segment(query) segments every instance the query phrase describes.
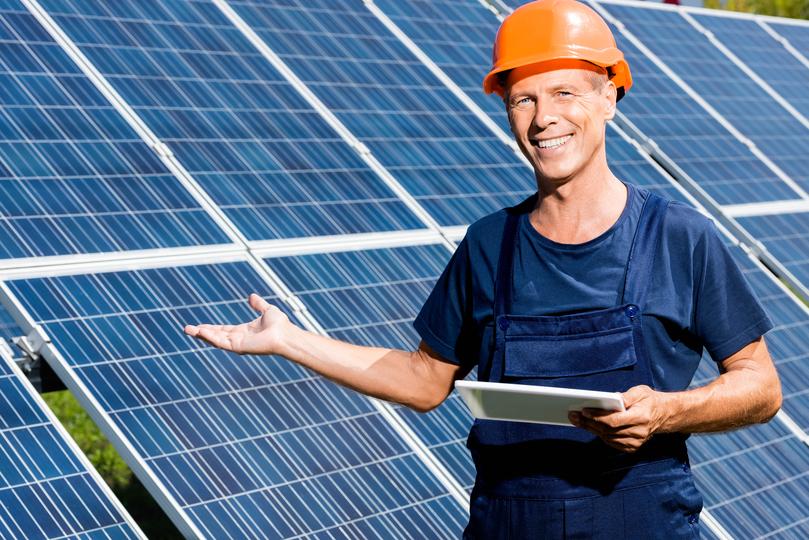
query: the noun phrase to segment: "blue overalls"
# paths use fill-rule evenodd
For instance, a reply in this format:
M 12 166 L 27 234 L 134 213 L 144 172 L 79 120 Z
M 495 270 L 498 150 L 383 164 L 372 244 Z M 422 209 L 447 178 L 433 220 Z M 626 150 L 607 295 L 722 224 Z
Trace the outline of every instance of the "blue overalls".
M 612 449 L 587 430 L 571 427 L 476 419 L 467 441 L 478 472 L 470 503 L 470 520 L 463 537 L 473 539 L 596 538 L 698 538 L 702 499 L 692 480 L 684 436 L 677 434 L 656 435 L 633 455 Z M 509 210 L 501 247 L 495 285 L 494 352 L 478 365 L 478 380 L 623 392 L 642 383 L 654 387 L 650 361 L 643 340 L 641 318 L 655 252 L 668 202 L 651 193 L 644 204 L 629 253 L 620 303 L 615 307 L 559 316 L 520 315 L 511 313 L 511 283 L 513 252 L 517 237 L 519 216 L 534 207 L 536 196 Z

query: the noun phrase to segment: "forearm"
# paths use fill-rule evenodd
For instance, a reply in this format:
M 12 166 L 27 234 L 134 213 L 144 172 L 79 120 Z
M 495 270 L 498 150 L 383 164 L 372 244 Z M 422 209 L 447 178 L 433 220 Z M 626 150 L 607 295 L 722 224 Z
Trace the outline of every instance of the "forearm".
M 401 350 L 355 345 L 312 333 L 290 324 L 276 353 L 290 360 L 316 372 L 337 383 L 367 395 L 402 404 L 419 411 L 426 411 L 438 405 L 450 391 L 445 377 L 436 376 L 433 365 L 420 351 L 410 352 Z
M 682 432 L 686 433 L 723 431 L 769 420 L 780 409 L 781 399 L 780 386 L 775 372 L 764 374 L 758 371 L 739 366 L 740 368 L 722 374 L 708 385 L 687 391 L 661 394 L 663 402 L 660 407 L 665 413 L 659 432 Z

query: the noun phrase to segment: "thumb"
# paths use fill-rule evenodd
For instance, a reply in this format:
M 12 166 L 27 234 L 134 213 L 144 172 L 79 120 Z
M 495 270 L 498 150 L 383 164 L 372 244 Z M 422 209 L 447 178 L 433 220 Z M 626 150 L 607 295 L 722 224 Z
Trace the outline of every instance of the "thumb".
M 251 307 L 256 311 L 263 314 L 267 310 L 272 306 L 256 293 L 252 293 L 249 297 L 248 302 Z

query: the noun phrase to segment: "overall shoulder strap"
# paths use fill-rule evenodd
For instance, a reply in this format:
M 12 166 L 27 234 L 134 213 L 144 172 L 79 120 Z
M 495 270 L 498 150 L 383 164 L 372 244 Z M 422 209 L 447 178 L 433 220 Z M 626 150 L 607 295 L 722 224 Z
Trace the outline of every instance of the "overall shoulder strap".
M 643 305 L 651 280 L 651 274 L 655 256 L 662 232 L 665 213 L 670 201 L 650 192 L 643 205 L 628 258 L 621 303 L 632 303 L 639 306 Z
M 520 216 L 525 213 L 530 212 L 536 204 L 536 194 L 517 205 L 506 209 L 507 217 L 501 241 L 494 290 L 494 305 L 493 314 L 495 318 L 509 312 L 511 305 L 511 292 L 513 260 L 514 250 L 517 240 L 517 234 Z

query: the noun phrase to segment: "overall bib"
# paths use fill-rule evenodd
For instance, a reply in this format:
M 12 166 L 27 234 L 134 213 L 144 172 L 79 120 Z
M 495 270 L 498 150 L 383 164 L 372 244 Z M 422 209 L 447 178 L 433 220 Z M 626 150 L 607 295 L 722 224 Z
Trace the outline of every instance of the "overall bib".
M 633 455 L 613 449 L 586 430 L 572 427 L 485 420 L 475 420 L 467 443 L 478 471 L 470 505 L 470 520 L 463 537 L 473 539 L 594 538 L 698 538 L 702 499 L 692 480 L 683 434 L 656 435 Z M 667 201 L 651 193 L 645 201 L 629 253 L 619 306 L 561 316 L 522 315 L 511 313 L 512 265 L 520 215 L 533 209 L 535 197 L 509 210 L 501 247 L 495 285 L 494 352 L 478 366 L 478 380 L 622 392 L 641 383 L 654 388 L 651 365 L 643 339 L 641 317 Z

